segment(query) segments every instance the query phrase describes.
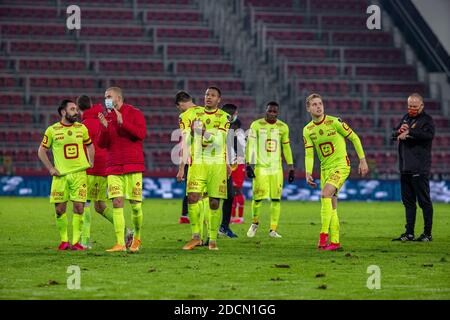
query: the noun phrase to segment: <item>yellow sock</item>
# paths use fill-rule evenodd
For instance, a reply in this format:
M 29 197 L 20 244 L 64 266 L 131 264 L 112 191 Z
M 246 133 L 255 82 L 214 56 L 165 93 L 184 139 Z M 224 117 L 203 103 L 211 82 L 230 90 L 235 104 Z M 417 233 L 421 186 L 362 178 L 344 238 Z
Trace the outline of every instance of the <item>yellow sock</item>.
M 332 209 L 332 212 L 330 224 L 330 241 L 333 243 L 339 243 L 339 233 L 340 229 L 339 220 L 337 213 L 337 209 Z
M 125 221 L 123 212 L 123 208 L 113 208 L 113 216 L 114 226 L 116 238 L 117 243 L 123 246 L 125 245 L 124 235 Z
M 331 218 L 332 212 L 332 199 L 330 198 L 321 198 L 321 222 L 322 224 L 321 233 L 325 233 L 328 234 L 329 232 Z
M 60 216 L 56 215 L 56 224 L 60 235 L 61 241 L 62 242 L 68 242 L 68 222 L 66 213 L 65 213 L 61 215 Z
M 252 203 L 251 210 L 252 208 L 252 221 L 255 225 L 256 224 L 259 222 L 260 209 L 262 204 L 262 201 L 257 201 L 253 200 Z
M 83 215 L 81 214 L 75 214 L 74 212 L 72 220 L 73 233 L 73 237 L 72 244 L 76 244 L 76 243 L 80 242 L 80 240 L 83 224 Z
M 142 239 L 141 238 L 141 234 L 140 234 L 142 226 L 143 216 L 142 207 L 142 203 L 138 203 L 136 204 L 131 204 L 132 210 L 132 219 L 134 226 L 134 238 L 138 240 Z
M 271 211 L 271 225 L 270 229 L 274 231 L 276 230 L 279 222 L 280 213 L 281 209 L 281 205 L 280 201 L 271 201 L 270 209 Z
M 200 207 L 198 202 L 194 204 L 188 204 L 188 214 L 190 221 L 191 226 L 191 230 L 193 237 L 200 237 L 200 228 L 199 224 L 200 216 Z

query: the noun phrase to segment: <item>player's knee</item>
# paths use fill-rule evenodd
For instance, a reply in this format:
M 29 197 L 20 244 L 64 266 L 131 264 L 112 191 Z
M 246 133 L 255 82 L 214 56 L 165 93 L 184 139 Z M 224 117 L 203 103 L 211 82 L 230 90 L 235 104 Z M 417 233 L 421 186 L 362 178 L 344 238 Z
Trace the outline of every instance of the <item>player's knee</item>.
M 64 205 L 56 205 L 55 207 L 55 211 L 58 216 L 59 216 L 63 215 L 66 211 L 66 206 Z
M 332 198 L 333 196 L 332 192 L 329 190 L 325 189 L 321 191 L 321 198 Z
M 83 214 L 84 212 L 84 203 L 74 203 L 73 206 L 73 212 L 76 214 Z
M 188 195 L 188 202 L 189 204 L 193 204 L 197 203 L 200 199 L 200 195 L 195 193 L 191 193 L 189 194 Z
M 106 204 L 103 202 L 95 202 L 94 206 L 96 211 L 96 212 L 101 213 L 103 213 L 106 208 Z
M 123 198 L 114 198 L 112 202 L 113 203 L 113 207 L 116 208 L 123 208 L 124 206 L 124 202 Z
M 220 203 L 221 202 L 217 199 L 213 199 L 211 198 L 209 202 L 210 203 L 210 207 L 212 210 L 216 210 L 219 209 Z

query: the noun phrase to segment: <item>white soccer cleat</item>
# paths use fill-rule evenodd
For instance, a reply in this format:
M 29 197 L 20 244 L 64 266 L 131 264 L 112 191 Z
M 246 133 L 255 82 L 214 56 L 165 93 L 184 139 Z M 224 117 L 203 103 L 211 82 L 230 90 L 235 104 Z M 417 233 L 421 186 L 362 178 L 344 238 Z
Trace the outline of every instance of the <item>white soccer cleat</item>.
M 257 224 L 252 223 L 247 233 L 247 236 L 250 237 L 254 237 L 258 228 L 259 225 Z
M 269 232 L 269 236 L 273 238 L 282 238 L 282 236 L 275 231 L 274 232 L 273 230 Z

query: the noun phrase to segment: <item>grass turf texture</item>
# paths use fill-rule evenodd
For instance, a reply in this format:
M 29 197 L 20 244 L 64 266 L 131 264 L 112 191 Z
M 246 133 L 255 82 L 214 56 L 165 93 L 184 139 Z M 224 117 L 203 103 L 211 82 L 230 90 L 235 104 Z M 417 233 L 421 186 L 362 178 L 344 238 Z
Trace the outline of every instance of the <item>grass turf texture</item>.
M 403 206 L 399 203 L 340 203 L 338 212 L 341 219 L 341 241 L 344 249 L 339 252 L 319 252 L 316 248 L 320 226 L 320 203 L 283 202 L 279 229 L 282 239 L 268 238 L 269 206 L 265 202 L 262 210 L 260 226 L 255 238 L 246 238 L 250 220 L 249 200 L 246 206 L 246 224 L 231 226 L 240 237 L 236 239 L 219 238 L 219 251 L 213 252 L 204 247 L 187 252 L 180 249 L 190 237 L 190 226 L 177 224 L 181 205 L 180 200 L 145 200 L 144 207 L 143 249 L 137 254 L 112 254 L 104 252 L 114 244 L 113 226 L 99 215 L 93 216 L 91 235 L 94 247 L 91 251 L 80 252 L 72 251 L 60 252 L 56 250 L 59 240 L 52 207 L 47 199 L 29 198 L 0 198 L 0 247 L 0 299 L 309 299 L 450 299 L 450 227 L 450 205 L 435 204 L 434 241 L 430 243 L 407 243 L 391 242 L 391 238 L 403 232 L 404 219 Z M 76 264 L 81 268 L 81 290 L 67 290 L 67 267 Z M 368 276 L 367 267 L 375 264 L 381 268 L 381 290 L 369 290 L 366 286 Z M 421 210 L 419 211 L 416 231 L 419 235 L 422 227 Z M 131 210 L 128 203 L 125 210 L 127 225 L 130 225 Z

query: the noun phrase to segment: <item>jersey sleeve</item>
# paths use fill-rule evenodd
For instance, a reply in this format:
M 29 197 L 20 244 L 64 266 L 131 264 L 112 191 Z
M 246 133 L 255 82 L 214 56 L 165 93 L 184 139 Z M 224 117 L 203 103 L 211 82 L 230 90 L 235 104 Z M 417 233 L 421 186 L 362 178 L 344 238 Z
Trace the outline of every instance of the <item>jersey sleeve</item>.
M 314 163 L 314 146 L 310 137 L 309 132 L 306 127 L 303 130 L 303 136 L 305 151 L 305 169 L 306 173 L 312 174 Z
M 84 125 L 82 125 L 83 139 L 83 143 L 84 145 L 88 145 L 92 144 L 92 141 L 89 135 L 89 132 L 86 126 Z
M 179 116 L 179 128 L 183 131 L 181 132 L 186 133 L 191 130 L 190 129 L 192 122 L 192 121 L 190 118 L 191 113 L 189 110 L 184 112 Z
M 353 131 L 349 126 L 348 124 L 344 122 L 339 118 L 333 122 L 333 124 L 336 130 L 339 134 L 345 138 L 349 138 L 352 135 Z
M 365 155 L 360 138 L 358 136 L 347 124 L 340 119 L 337 119 L 339 120 L 334 122 L 336 130 L 342 136 L 348 139 L 353 145 L 357 154 L 359 159 L 361 159 L 365 157 Z
M 255 164 L 256 162 L 256 152 L 255 148 L 256 148 L 257 133 L 256 122 L 252 123 L 250 128 L 248 134 L 246 149 L 246 162 L 250 164 Z
M 282 148 L 283 152 L 286 162 L 288 165 L 292 165 L 293 163 L 293 158 L 291 149 L 290 145 L 289 132 L 289 128 L 286 124 L 283 129 L 282 135 L 281 138 Z
M 51 127 L 49 127 L 45 132 L 43 139 L 41 143 L 42 146 L 47 149 L 50 149 L 52 145 L 53 141 L 53 128 Z

